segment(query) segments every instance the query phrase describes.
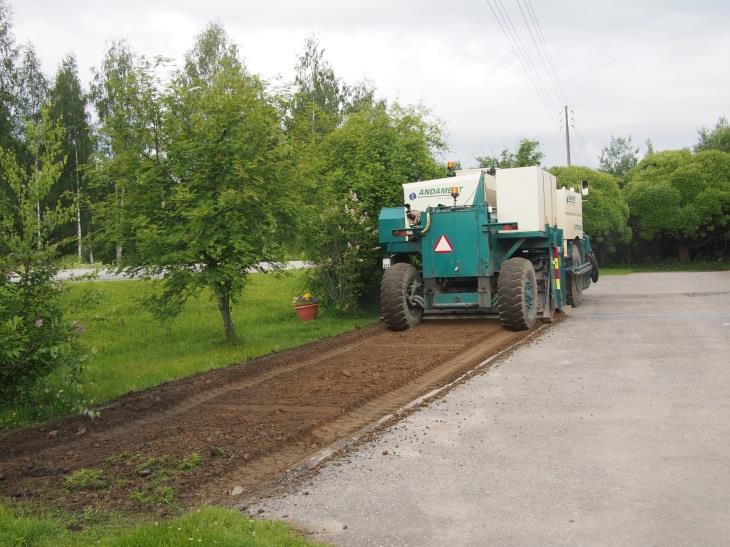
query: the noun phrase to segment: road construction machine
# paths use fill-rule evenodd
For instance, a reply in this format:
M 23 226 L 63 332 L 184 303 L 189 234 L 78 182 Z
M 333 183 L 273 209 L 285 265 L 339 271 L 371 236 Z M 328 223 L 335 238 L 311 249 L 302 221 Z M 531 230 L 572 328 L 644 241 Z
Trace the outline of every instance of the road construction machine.
M 599 269 L 588 235 L 583 230 L 582 203 L 589 193 L 588 182 L 583 180 L 580 188 L 558 188 L 556 178 L 539 166 L 505 169 L 450 171 L 450 177 L 403 184 L 403 206 L 382 209 L 379 218 L 379 240 L 383 255 L 382 263 L 384 270 L 380 290 L 381 310 L 386 326 L 392 330 L 405 330 L 420 323 L 424 316 L 461 313 L 498 315 L 503 327 L 510 330 L 531 329 L 538 319 L 548 322 L 566 305 L 579 306 L 583 291 L 598 279 Z

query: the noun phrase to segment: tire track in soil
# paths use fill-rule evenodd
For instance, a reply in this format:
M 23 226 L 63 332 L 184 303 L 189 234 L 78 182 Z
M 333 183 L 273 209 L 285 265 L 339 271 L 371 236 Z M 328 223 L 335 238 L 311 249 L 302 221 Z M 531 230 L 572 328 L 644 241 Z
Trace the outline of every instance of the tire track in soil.
M 122 453 L 133 454 L 136 462 L 164 455 L 177 460 L 195 451 L 204 456 L 202 465 L 168 479 L 184 504 L 217 501 L 236 501 L 227 494 L 233 486 L 242 486 L 247 497 L 260 492 L 286 472 L 322 449 L 355 433 L 420 396 L 456 378 L 485 359 L 522 339 L 529 333 L 504 331 L 498 322 L 485 320 L 429 321 L 410 331 L 393 333 L 378 325 L 234 366 L 205 373 L 122 398 L 102 408 L 102 417 L 93 423 L 81 418 L 68 418 L 45 426 L 9 432 L 0 438 L 0 490 L 5 496 L 20 492 L 25 496 L 52 501 L 73 509 L 89 505 L 136 510 L 147 509 L 128 495 L 132 489 L 143 487 L 146 479 L 138 477 L 128 462 L 109 463 L 109 459 Z M 85 467 L 103 467 L 113 481 L 107 490 L 69 493 L 61 487 L 62 472 Z M 76 435 L 79 427 L 86 427 L 87 433 Z M 49 438 L 50 429 L 59 432 Z
M 300 368 L 329 355 L 336 355 L 381 332 L 382 326 L 376 325 L 262 357 L 244 363 L 197 374 L 138 392 L 133 392 L 96 408 L 101 414 L 101 418 L 91 423 L 93 433 L 108 436 L 125 434 L 131 429 L 137 430 L 141 427 L 173 417 L 191 409 L 198 404 L 222 395 L 238 386 L 251 386 L 286 372 Z M 49 421 L 45 426 L 25 428 L 0 434 L 0 463 L 15 459 L 18 454 L 39 451 L 49 448 L 50 443 L 46 433 L 55 430 L 60 432 L 59 438 L 89 425 L 86 419 L 78 417 Z M 75 440 L 71 437 L 64 440 L 66 444 L 73 444 Z M 78 444 L 85 444 L 86 439 L 78 439 Z
M 490 339 L 429 370 L 409 383 L 372 400 L 357 408 L 313 430 L 311 434 L 318 442 L 319 446 L 327 446 L 362 430 L 367 426 L 397 411 L 411 401 L 426 393 L 451 381 L 478 364 L 491 354 L 496 353 L 524 338 L 527 334 L 500 330 Z M 257 483 L 268 483 L 278 478 L 285 472 L 304 462 L 308 458 L 302 458 L 301 453 L 291 446 L 268 457 L 264 457 L 249 465 L 243 465 L 231 472 L 227 478 L 227 490 L 231 489 L 235 486 L 241 486 L 253 493 L 257 491 Z M 495 343 L 501 349 L 495 350 Z M 216 499 L 214 493 L 210 499 Z

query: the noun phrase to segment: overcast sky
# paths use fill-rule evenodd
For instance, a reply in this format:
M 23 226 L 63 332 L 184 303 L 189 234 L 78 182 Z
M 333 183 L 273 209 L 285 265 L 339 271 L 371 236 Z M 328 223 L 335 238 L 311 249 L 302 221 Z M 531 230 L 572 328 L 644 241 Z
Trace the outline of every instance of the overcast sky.
M 450 150 L 446 157 L 471 167 L 475 156 L 515 146 L 520 137 L 538 138 L 546 154 L 545 165 L 565 164 L 564 134 L 560 131 L 559 98 L 541 100 L 485 0 L 367 0 L 237 0 L 151 0 L 99 1 L 11 0 L 17 42 L 33 42 L 47 74 L 51 77 L 64 54 L 75 53 L 84 83 L 90 80 L 92 66 L 98 66 L 111 40 L 126 38 L 138 53 L 181 59 L 208 21 L 220 21 L 239 47 L 249 68 L 267 79 L 293 79 L 293 67 L 307 35 L 316 34 L 338 76 L 351 83 L 367 78 L 376 85 L 379 96 L 409 104 L 424 104 L 446 125 Z M 693 145 L 698 127 L 712 125 L 720 115 L 730 115 L 730 1 L 624 1 L 600 2 L 531 0 L 533 8 L 574 114 L 576 133 L 572 147 L 573 163 L 596 166 L 598 153 L 612 135 L 630 135 L 642 150 L 648 137 L 657 150 Z M 527 9 L 526 0 L 501 0 L 527 53 L 538 70 L 544 65 L 519 8 Z M 548 90 L 554 89 L 543 74 Z

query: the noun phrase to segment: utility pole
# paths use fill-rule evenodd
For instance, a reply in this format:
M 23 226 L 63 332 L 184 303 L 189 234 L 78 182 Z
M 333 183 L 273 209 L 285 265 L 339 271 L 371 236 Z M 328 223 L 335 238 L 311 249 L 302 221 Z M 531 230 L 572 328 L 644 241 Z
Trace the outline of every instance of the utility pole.
M 566 144 L 567 160 L 567 166 L 571 166 L 570 145 L 569 124 L 568 111 L 568 107 L 569 106 L 565 105 L 564 110 L 565 135 Z

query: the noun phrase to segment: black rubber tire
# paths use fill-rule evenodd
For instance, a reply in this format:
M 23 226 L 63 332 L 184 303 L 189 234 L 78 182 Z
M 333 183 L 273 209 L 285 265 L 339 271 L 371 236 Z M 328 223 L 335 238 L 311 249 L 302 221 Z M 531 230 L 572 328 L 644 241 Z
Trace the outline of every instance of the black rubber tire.
M 413 265 L 405 263 L 396 263 L 384 271 L 381 283 L 380 297 L 381 311 L 386 327 L 394 331 L 404 331 L 421 323 L 423 316 L 423 308 L 417 305 L 410 306 L 407 301 L 408 290 L 412 283 L 420 281 L 418 271 Z
M 501 323 L 505 329 L 515 331 L 529 329 L 533 327 L 536 321 L 538 304 L 538 299 L 536 277 L 533 265 L 530 261 L 522 258 L 510 258 L 502 264 L 497 282 L 498 308 Z
M 578 307 L 582 300 L 582 290 L 578 288 L 578 281 L 574 275 L 569 274 L 570 278 L 570 282 L 566 296 L 566 302 L 574 308 Z
M 580 305 L 582 298 L 582 289 L 576 276 L 569 272 L 568 275 L 570 280 L 566 297 L 567 303 L 573 307 L 577 307 Z M 574 267 L 580 264 L 581 260 L 577 246 L 574 245 L 572 249 L 571 266 Z
M 591 279 L 593 283 L 598 282 L 599 278 L 599 265 L 597 259 L 592 252 L 589 256 L 589 260 L 591 263 L 593 268 L 591 272 Z

